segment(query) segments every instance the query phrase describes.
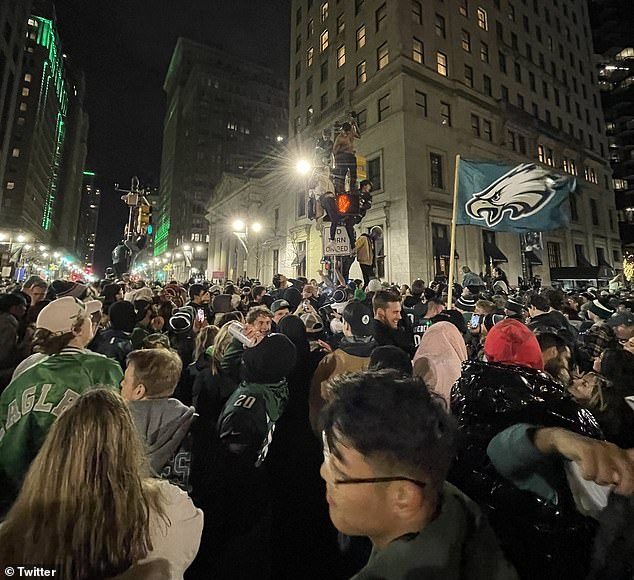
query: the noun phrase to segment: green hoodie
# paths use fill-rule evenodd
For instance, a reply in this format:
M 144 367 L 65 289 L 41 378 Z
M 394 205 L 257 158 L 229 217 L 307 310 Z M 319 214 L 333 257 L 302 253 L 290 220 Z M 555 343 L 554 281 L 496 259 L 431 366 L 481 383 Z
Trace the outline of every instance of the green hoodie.
M 108 386 L 118 390 L 123 376 L 121 368 L 117 362 L 101 355 L 87 352 L 77 348 L 70 347 L 64 349 L 58 354 L 50 356 L 26 370 L 12 381 L 0 396 L 0 480 L 4 480 L 17 491 L 32 461 L 39 450 L 52 424 L 61 413 L 74 403 L 81 393 L 94 386 Z

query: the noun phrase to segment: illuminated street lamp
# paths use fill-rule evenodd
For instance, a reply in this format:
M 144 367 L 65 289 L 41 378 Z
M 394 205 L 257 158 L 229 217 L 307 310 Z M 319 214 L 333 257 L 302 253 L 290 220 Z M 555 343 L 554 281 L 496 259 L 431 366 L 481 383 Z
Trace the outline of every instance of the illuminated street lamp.
M 244 271 L 245 277 L 247 274 L 247 264 L 249 252 L 249 235 L 250 231 L 256 234 L 260 233 L 262 230 L 262 225 L 256 221 L 250 225 L 240 219 L 238 219 L 233 222 L 233 233 L 239 240 L 245 252 Z M 256 246 L 256 277 L 259 277 L 259 242 Z
M 297 162 L 296 167 L 297 172 L 303 175 L 306 175 L 311 171 L 312 167 L 309 161 L 305 160 L 306 159 L 302 159 Z

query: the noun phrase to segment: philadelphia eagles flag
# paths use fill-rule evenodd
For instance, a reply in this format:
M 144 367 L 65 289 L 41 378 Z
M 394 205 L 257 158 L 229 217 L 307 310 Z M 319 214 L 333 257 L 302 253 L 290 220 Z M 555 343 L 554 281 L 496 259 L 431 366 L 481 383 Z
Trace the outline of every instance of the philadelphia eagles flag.
M 491 230 L 513 232 L 540 231 L 552 230 L 567 225 L 570 221 L 568 201 L 569 194 L 577 187 L 575 177 L 563 175 L 552 169 L 535 163 L 524 163 L 475 161 L 460 159 L 459 164 L 456 216 L 456 225 L 475 225 Z

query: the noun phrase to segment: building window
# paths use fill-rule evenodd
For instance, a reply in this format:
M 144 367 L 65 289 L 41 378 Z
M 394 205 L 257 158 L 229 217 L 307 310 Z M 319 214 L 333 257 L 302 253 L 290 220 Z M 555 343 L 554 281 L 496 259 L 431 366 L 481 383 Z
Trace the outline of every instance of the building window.
M 441 125 L 446 126 L 451 126 L 451 109 L 450 104 L 440 101 L 440 107 Z
M 546 164 L 552 167 L 554 167 L 554 154 L 553 149 L 547 147 L 546 152 Z
M 279 251 L 278 249 L 274 249 L 273 251 L 272 249 L 272 264 L 273 272 L 274 274 L 279 272 Z
M 480 55 L 481 61 L 488 64 L 489 62 L 489 48 L 487 43 L 483 42 L 481 42 L 480 49 Z
M 483 118 L 482 123 L 482 137 L 483 139 L 491 142 L 492 140 L 492 126 L 491 122 Z
M 336 95 L 337 99 L 341 97 L 345 89 L 345 78 L 341 78 L 337 81 L 336 88 Z
M 480 119 L 479 115 L 471 114 L 471 126 L 472 132 L 476 137 L 480 137 L 481 133 L 480 128 Z
M 529 71 L 529 86 L 531 90 L 531 91 L 535 92 L 536 90 L 535 74 L 531 71 Z
M 521 83 L 522 81 L 521 67 L 518 61 L 517 63 L 517 60 L 514 64 L 514 74 L 516 82 Z
M 360 131 L 364 131 L 367 127 L 367 109 L 363 109 L 357 113 L 357 123 Z
M 443 170 L 443 160 L 441 155 L 434 153 L 430 153 L 430 167 L 431 187 L 438 189 L 444 189 Z
M 545 163 L 545 149 L 543 145 L 539 144 L 537 148 L 538 152 L 538 159 L 541 163 Z
M 468 17 L 468 0 L 459 0 L 459 13 L 463 16 Z
M 321 111 L 323 111 L 327 108 L 328 104 L 328 93 L 326 92 L 321 95 L 320 100 L 320 105 Z
M 377 50 L 377 70 L 380 70 L 387 66 L 389 62 L 389 57 L 388 42 L 381 44 Z
M 306 190 L 302 189 L 297 192 L 297 217 L 300 218 L 306 216 L 306 198 L 305 191 Z
M 513 151 L 516 151 L 516 136 L 515 132 L 509 129 L 507 129 L 506 134 L 506 143 L 509 148 Z
M 315 20 L 311 19 L 307 22 L 307 39 L 309 38 L 313 35 L 314 31 L 314 21 Z
M 320 19 L 322 23 L 326 21 L 328 17 L 329 13 L 329 3 L 327 2 L 323 2 L 320 8 Z
M 592 224 L 595 226 L 599 226 L 599 216 L 597 203 L 595 199 L 590 199 L 590 204 L 591 214 Z
M 320 51 L 323 52 L 328 48 L 328 29 L 326 29 L 321 33 L 320 38 Z
M 435 27 L 436 35 L 441 38 L 445 38 L 446 34 L 446 29 L 445 20 L 443 16 L 439 14 L 435 14 Z
M 24 76 L 24 82 L 26 82 L 28 83 L 32 81 L 32 75 L 30 73 L 26 73 Z
M 337 67 L 339 68 L 344 65 L 346 60 L 346 56 L 345 45 L 342 45 L 337 48 Z
M 509 93 L 508 89 L 509 88 L 504 85 L 500 85 L 501 94 L 501 98 L 504 102 L 508 102 L 509 100 Z
M 336 20 L 337 30 L 337 34 L 339 35 L 343 33 L 345 29 L 344 13 L 337 15 L 337 22 Z
M 556 242 L 550 242 L 550 240 L 547 244 L 547 250 L 549 265 L 550 268 L 561 268 L 561 257 L 560 244 Z
M 320 69 L 320 81 L 321 83 L 325 82 L 328 78 L 328 62 L 327 60 L 323 62 L 322 63 Z
M 447 58 L 446 54 L 441 52 L 437 52 L 437 71 L 440 75 L 444 76 L 448 76 L 448 69 Z
M 300 77 L 301 73 L 301 63 L 299 60 L 296 64 L 295 69 L 295 78 L 297 79 Z M 26 110 L 26 106 L 25 104 L 25 108 L 24 110 Z M 23 110 L 22 107 L 20 110 Z
M 415 96 L 416 110 L 425 117 L 427 117 L 427 95 L 423 92 L 415 89 Z
M 366 62 L 365 60 L 359 63 L 356 68 L 357 85 L 365 83 L 367 81 Z
M 518 93 L 517 98 L 517 104 L 518 108 L 524 110 L 525 106 L 525 102 L 524 97 L 523 95 Z
M 466 52 L 471 52 L 471 43 L 470 36 L 469 32 L 463 29 L 461 32 L 461 43 L 462 49 Z
M 363 25 L 357 29 L 356 34 L 356 46 L 357 50 L 365 46 L 366 42 L 366 29 L 365 25 Z
M 22 113 L 23 112 L 27 111 L 27 104 L 25 102 L 21 102 L 20 105 L 19 109 Z
M 12 157 L 17 158 L 21 157 L 20 156 L 20 149 L 18 148 L 13 148 L 12 151 Z
M 573 222 L 578 222 L 579 219 L 577 203 L 577 199 L 574 194 L 569 195 L 570 206 L 571 218 Z
M 366 163 L 367 173 L 367 177 L 372 183 L 374 192 L 382 189 L 381 157 L 378 156 L 371 159 L 368 159 Z
M 314 53 L 314 49 L 315 48 L 311 47 L 307 50 L 307 67 L 308 67 L 312 66 L 313 62 Z
M 386 23 L 387 13 L 387 7 L 385 2 L 375 11 L 375 16 L 376 32 L 381 31 L 384 27 Z
M 382 121 L 389 113 L 390 109 L 390 94 L 385 95 L 378 100 L 378 122 Z
M 306 276 L 306 241 L 301 241 L 297 243 L 296 250 L 296 262 L 295 260 L 296 268 L 296 276 Z
M 300 101 L 300 90 L 299 88 L 295 90 L 294 99 L 294 106 L 298 106 Z
M 464 74 L 465 84 L 470 87 L 473 88 L 474 84 L 473 75 L 473 69 L 472 67 L 468 65 L 464 65 Z
M 422 24 L 422 3 L 417 0 L 412 0 L 411 5 L 411 10 L 412 20 L 417 24 Z
M 355 15 L 358 15 L 364 3 L 364 0 L 355 0 Z
M 314 109 L 312 105 L 307 108 L 306 115 L 306 124 L 307 126 L 311 124 L 313 115 L 314 113 Z
M 502 73 L 507 74 L 507 72 L 506 55 L 500 51 L 498 52 L 499 68 L 499 69 Z
M 424 59 L 423 42 L 414 36 L 413 40 L 412 57 L 415 62 L 420 63 L 424 63 Z
M 488 31 L 488 19 L 487 12 L 482 7 L 478 7 L 477 12 L 477 16 L 478 26 L 482 29 L 486 31 Z
M 299 51 L 301 47 L 302 39 L 301 35 L 298 35 L 296 38 L 296 47 L 295 52 L 297 52 Z
M 485 94 L 491 97 L 492 95 L 492 82 L 490 77 L 486 75 L 483 75 L 483 89 Z
M 312 94 L 313 82 L 313 77 L 311 76 L 307 78 L 306 83 L 306 95 L 308 96 Z
M 520 153 L 524 155 L 528 154 L 527 153 L 527 144 L 526 137 L 522 135 L 518 135 L 518 148 Z
M 299 116 L 295 118 L 294 125 L 294 133 L 296 136 L 299 132 L 301 128 L 301 116 L 300 118 Z

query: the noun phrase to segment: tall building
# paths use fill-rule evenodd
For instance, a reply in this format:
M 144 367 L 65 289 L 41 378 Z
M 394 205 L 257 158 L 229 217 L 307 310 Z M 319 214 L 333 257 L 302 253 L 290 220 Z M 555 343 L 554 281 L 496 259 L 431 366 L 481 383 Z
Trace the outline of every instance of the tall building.
M 535 161 L 577 176 L 578 190 L 571 198 L 571 227 L 542 234 L 541 251 L 522 245 L 517 234 L 494 232 L 472 226 L 458 226 L 457 243 L 458 263 L 480 272 L 493 265 L 502 265 L 513 284 L 523 272 L 523 258 L 545 282 L 593 281 L 608 275 L 621 258 L 603 115 L 594 70 L 590 63 L 593 52 L 587 5 L 571 0 L 447 0 L 443 2 L 356 0 L 347 2 L 294 0 L 292 6 L 289 127 L 296 141 L 309 152 L 319 131 L 342 119 L 346 111 L 356 110 L 362 134 L 356 150 L 367 159 L 367 172 L 375 187 L 374 203 L 360 227 L 364 230 L 377 224 L 384 229 L 384 247 L 379 250 L 379 273 L 384 280 L 405 282 L 419 276 L 427 280 L 447 273 L 455 158 Z M 309 278 L 320 269 L 321 236 L 306 218 L 305 203 L 294 203 L 280 205 L 285 230 L 295 232 L 293 247 L 303 243 Z M 301 265 L 293 265 L 291 243 L 271 243 L 268 251 L 286 255 L 286 274 L 295 274 Z
M 95 173 L 90 171 L 84 171 L 81 190 L 81 201 L 80 205 L 78 226 L 74 237 L 76 241 L 75 252 L 86 268 L 92 269 L 94 264 L 94 256 L 96 241 L 96 236 L 101 197 L 101 193 L 99 188 L 95 186 Z
M 4 178 L 7 160 L 10 156 L 10 140 L 13 124 L 17 95 L 22 76 L 22 68 L 24 40 L 28 17 L 30 13 L 32 2 L 28 0 L 20 2 L 0 2 L 0 210 L 3 206 L 3 194 L 7 182 Z
M 613 172 L 613 182 L 619 219 L 619 225 L 623 246 L 628 254 L 634 253 L 634 37 L 632 33 L 634 29 L 634 13 L 630 2 L 626 0 L 592 0 L 590 6 L 599 82 L 609 144 L 609 158 Z
M 235 57 L 223 51 L 180 38 L 174 50 L 164 85 L 167 96 L 167 110 L 164 126 L 159 208 L 155 226 L 155 252 L 158 256 L 170 250 L 174 270 L 171 276 L 184 277 L 191 268 L 204 271 L 207 267 L 208 224 L 205 219 L 205 207 L 223 171 L 242 173 L 258 161 L 278 139 L 285 136 L 288 122 L 286 82 L 265 68 Z M 203 244 L 202 250 L 191 255 L 178 250 L 186 245 L 195 246 Z
M 41 242 L 54 242 L 53 229 L 54 212 L 60 190 L 60 177 L 65 146 L 69 100 L 71 88 L 67 80 L 63 56 L 53 14 L 44 16 L 33 13 L 27 20 L 23 66 L 17 93 L 16 111 L 10 141 L 10 156 L 6 165 L 2 210 L 0 214 L 0 226 L 8 227 L 25 232 L 32 238 Z

